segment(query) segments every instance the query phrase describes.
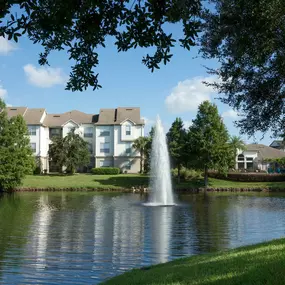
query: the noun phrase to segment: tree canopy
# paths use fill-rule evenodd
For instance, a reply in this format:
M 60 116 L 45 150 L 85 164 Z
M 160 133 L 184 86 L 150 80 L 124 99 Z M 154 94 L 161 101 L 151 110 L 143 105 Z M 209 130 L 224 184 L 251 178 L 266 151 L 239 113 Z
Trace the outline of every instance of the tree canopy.
M 106 39 L 112 36 L 118 51 L 126 51 L 139 47 L 144 48 L 155 47 L 155 54 L 147 54 L 141 61 L 152 71 L 159 68 L 160 63 L 166 64 L 172 58 L 171 49 L 177 40 L 183 48 L 189 49 L 194 45 L 199 29 L 199 17 L 201 10 L 200 0 L 105 0 L 66 0 L 62 1 L 54 0 L 5 0 L 0 2 L 0 36 L 5 36 L 16 41 L 24 34 L 34 43 L 39 43 L 44 47 L 43 51 L 39 56 L 39 63 L 43 65 L 48 64 L 48 56 L 53 51 L 67 50 L 70 61 L 74 62 L 66 88 L 73 91 L 86 89 L 89 85 L 95 89 L 101 87 L 98 81 L 98 74 L 94 69 L 99 62 L 98 48 L 105 47 Z M 167 24 L 179 23 L 182 30 L 182 36 L 176 40 L 174 35 L 167 31 Z
M 22 116 L 16 116 L 9 119 L 5 110 L 5 106 L 4 102 L 0 98 L 0 190 L 10 190 L 20 185 L 22 181 L 26 174 L 31 174 L 35 166 L 35 162 L 29 140 L 27 127 L 25 122 Z
M 49 152 L 49 156 L 54 162 L 56 166 L 62 170 L 63 167 L 66 167 L 66 172 L 72 174 L 75 172 L 78 167 L 88 166 L 90 162 L 90 154 L 88 148 L 88 144 L 78 133 L 77 135 L 73 129 L 64 138 L 58 137 L 53 138 L 52 144 L 50 145 Z
M 176 118 L 169 130 L 166 136 L 167 136 L 167 140 L 168 144 L 169 152 L 172 164 L 173 167 L 178 169 L 178 184 L 180 181 L 180 173 L 181 167 L 185 161 L 185 144 L 186 132 L 184 128 L 182 119 L 180 118 Z
M 217 106 L 207 101 L 200 104 L 196 118 L 193 120 L 193 124 L 189 128 L 187 142 L 188 162 L 197 168 L 204 169 L 205 186 L 207 186 L 208 180 L 208 169 L 216 169 L 223 172 L 227 171 L 232 162 L 233 157 L 231 149 L 228 143 L 229 139 L 229 134 L 218 112 Z
M 285 14 L 285 6 L 283 1 L 277 0 L 238 1 L 234 0 L 211 0 L 212 8 L 203 12 L 203 34 L 201 38 L 201 50 L 205 58 L 216 58 L 219 62 L 219 68 L 209 71 L 220 78 L 214 85 L 221 94 L 221 101 L 240 111 L 242 118 L 236 123 L 243 133 L 252 135 L 257 131 L 265 132 L 271 130 L 275 135 L 284 133 L 285 115 L 285 26 L 284 18 Z

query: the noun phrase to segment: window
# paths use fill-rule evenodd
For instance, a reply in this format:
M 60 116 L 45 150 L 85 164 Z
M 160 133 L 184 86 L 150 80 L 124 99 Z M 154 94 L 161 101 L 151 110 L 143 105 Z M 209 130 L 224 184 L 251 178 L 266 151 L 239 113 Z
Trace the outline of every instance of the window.
M 109 160 L 100 160 L 99 165 L 100 163 L 100 167 L 110 167 L 111 165 L 111 161 Z
M 127 137 L 129 135 L 131 135 L 131 125 L 126 125 L 126 133 Z
M 131 170 L 131 165 L 132 165 L 131 161 L 128 161 L 125 167 L 127 171 L 128 170 Z
M 61 129 L 59 128 L 54 128 L 50 129 L 50 137 L 61 136 Z
M 36 136 L 36 126 L 28 126 L 28 131 L 30 136 Z
M 248 162 L 246 166 L 247 169 L 249 170 L 253 170 L 253 162 Z
M 93 128 L 92 127 L 88 127 L 84 129 L 84 137 L 87 137 L 92 138 L 93 136 Z
M 100 143 L 100 152 L 103 153 L 109 153 L 110 151 L 110 143 L 108 142 L 104 142 L 106 143 Z
M 246 161 L 253 161 L 253 157 L 246 157 Z
M 126 143 L 126 154 L 131 154 L 132 148 L 132 147 L 131 143 Z
M 30 143 L 30 145 L 34 154 L 36 151 L 36 143 Z
M 93 144 L 92 143 L 88 143 L 88 149 L 91 154 L 93 153 Z
M 238 161 L 244 161 L 244 156 L 245 155 L 242 154 L 238 155 Z
M 101 130 L 100 132 L 100 136 L 110 136 L 110 131 L 106 130 Z

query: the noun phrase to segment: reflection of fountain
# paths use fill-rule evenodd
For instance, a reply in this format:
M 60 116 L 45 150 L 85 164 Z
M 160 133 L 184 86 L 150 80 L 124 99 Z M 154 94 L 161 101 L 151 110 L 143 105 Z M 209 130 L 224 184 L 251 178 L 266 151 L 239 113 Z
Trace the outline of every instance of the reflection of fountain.
M 155 131 L 152 143 L 151 160 L 151 183 L 150 187 L 151 189 L 150 202 L 145 205 L 156 206 L 161 206 L 174 205 L 174 201 L 173 196 L 171 179 L 169 157 L 168 150 L 166 142 L 166 137 L 159 117 L 157 117 L 155 128 Z
M 46 266 L 47 260 L 47 249 L 49 236 L 49 228 L 52 221 L 52 209 L 49 204 L 48 197 L 49 196 L 43 195 L 39 197 L 39 209 L 37 215 L 35 215 L 35 223 L 32 228 L 32 232 L 33 238 L 32 237 L 33 250 L 34 250 L 33 254 L 36 259 L 35 267 L 39 270 L 44 270 Z
M 170 241 L 172 225 L 172 221 L 173 213 L 174 208 L 168 207 L 161 207 L 157 208 L 153 208 L 152 223 L 152 229 L 153 233 L 152 234 L 153 238 L 152 242 L 153 246 L 152 252 L 155 253 L 156 258 L 155 259 L 155 263 L 163 263 L 169 261 Z

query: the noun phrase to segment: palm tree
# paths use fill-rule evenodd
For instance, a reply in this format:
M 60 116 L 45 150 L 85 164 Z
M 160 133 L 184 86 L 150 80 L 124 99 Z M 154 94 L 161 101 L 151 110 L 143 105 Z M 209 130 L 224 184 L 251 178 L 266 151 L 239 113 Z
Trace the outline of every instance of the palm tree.
M 234 162 L 236 159 L 238 150 L 243 150 L 241 151 L 245 150 L 245 144 L 242 139 L 238 136 L 231 136 L 230 139 L 229 144 L 233 152 L 234 156 Z
M 145 155 L 146 149 L 147 144 L 149 139 L 148 137 L 143 137 L 141 136 L 135 140 L 133 144 L 133 148 L 140 153 L 140 173 L 143 173 L 143 163 Z

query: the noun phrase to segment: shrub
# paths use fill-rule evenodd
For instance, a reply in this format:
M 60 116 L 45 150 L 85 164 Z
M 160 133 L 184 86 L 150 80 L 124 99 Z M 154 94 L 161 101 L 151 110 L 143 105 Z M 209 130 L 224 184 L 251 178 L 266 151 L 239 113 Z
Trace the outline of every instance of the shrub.
M 119 168 L 111 167 L 103 167 L 99 168 L 93 168 L 91 169 L 91 173 L 97 175 L 116 175 L 120 173 L 120 169 Z
M 278 182 L 285 181 L 285 174 L 277 174 L 257 173 L 241 173 L 231 172 L 226 175 L 216 172 L 209 172 L 209 177 L 215 178 L 217 179 L 221 179 L 233 181 L 248 182 Z
M 38 175 L 41 174 L 41 167 L 40 166 L 36 166 L 36 167 L 33 172 L 34 175 Z
M 202 177 L 201 172 L 193 169 L 189 169 L 184 167 L 182 167 L 180 171 L 180 175 L 181 179 L 187 181 L 200 179 Z M 172 169 L 171 172 L 172 177 L 176 179 L 178 176 L 178 169 L 176 168 L 174 169 Z

